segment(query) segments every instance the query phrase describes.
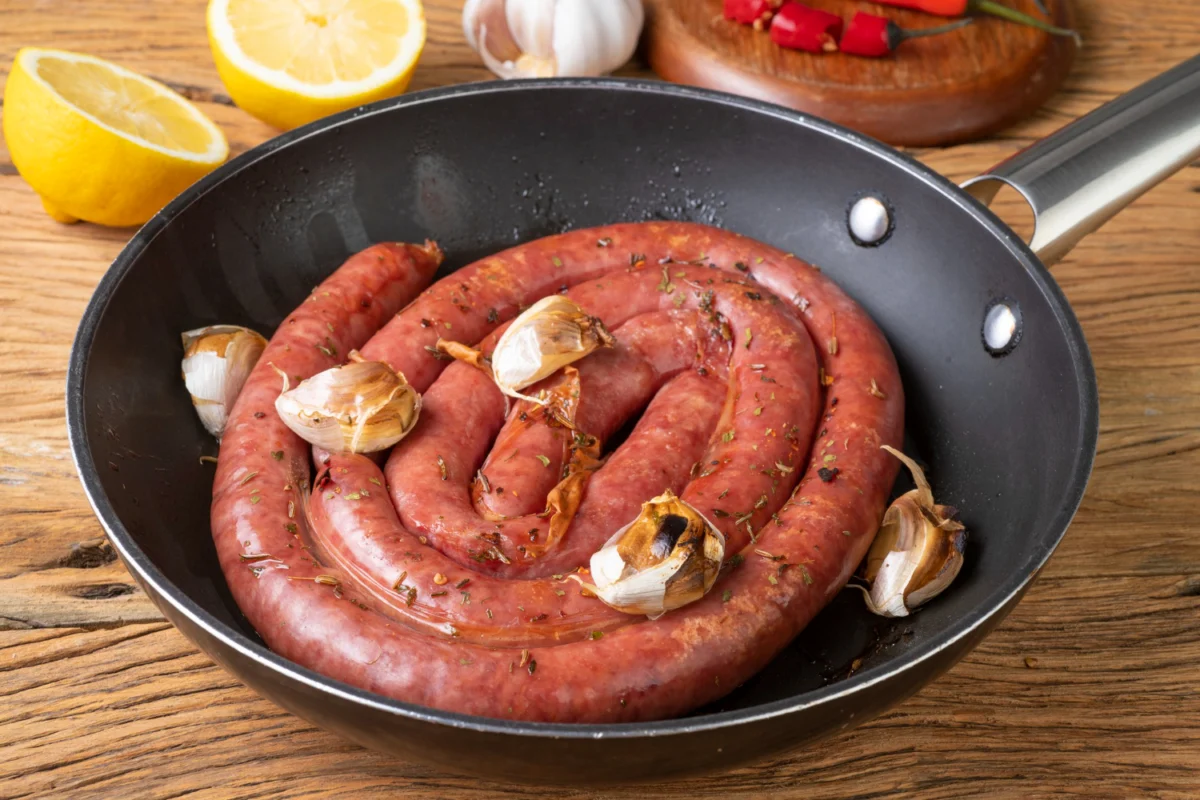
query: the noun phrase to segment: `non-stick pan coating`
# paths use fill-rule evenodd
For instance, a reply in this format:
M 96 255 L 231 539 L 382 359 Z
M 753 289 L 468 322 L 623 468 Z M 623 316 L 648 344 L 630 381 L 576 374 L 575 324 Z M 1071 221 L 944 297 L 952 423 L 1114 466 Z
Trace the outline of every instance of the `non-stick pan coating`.
M 265 696 L 363 744 L 494 777 L 569 782 L 647 779 L 726 767 L 860 723 L 908 695 L 956 661 L 1008 612 L 1058 542 L 1081 498 L 1096 444 L 1097 402 L 1094 377 L 1081 332 L 1056 285 L 1025 247 L 989 214 L 945 180 L 877 143 L 803 115 L 729 96 L 655 83 L 607 80 L 468 85 L 388 101 L 292 132 L 244 155 L 189 190 L 137 234 L 104 278 L 83 320 L 70 364 L 68 414 L 72 444 L 85 487 L 126 564 L 171 620 L 208 653 Z M 614 726 L 536 725 L 465 717 L 401 704 L 348 687 L 286 662 L 263 648 L 229 596 L 214 554 L 207 518 L 212 468 L 197 461 L 217 448 L 197 421 L 179 377 L 179 331 L 212 323 L 239 323 L 267 332 L 349 254 L 375 241 L 436 239 L 448 252 L 447 271 L 514 243 L 579 226 L 657 218 L 693 220 L 730 228 L 793 252 L 824 269 L 870 311 L 892 342 L 906 382 L 909 448 L 927 463 L 940 501 L 959 507 L 971 535 L 965 570 L 949 592 L 909 619 L 891 623 L 866 614 L 857 595 L 845 591 L 770 668 L 718 705 L 681 720 Z M 847 207 L 864 192 L 881 195 L 894 209 L 895 230 L 879 248 L 859 247 L 846 232 Z M 1020 306 L 1023 338 L 1006 357 L 988 355 L 980 338 L 984 309 L 998 297 Z

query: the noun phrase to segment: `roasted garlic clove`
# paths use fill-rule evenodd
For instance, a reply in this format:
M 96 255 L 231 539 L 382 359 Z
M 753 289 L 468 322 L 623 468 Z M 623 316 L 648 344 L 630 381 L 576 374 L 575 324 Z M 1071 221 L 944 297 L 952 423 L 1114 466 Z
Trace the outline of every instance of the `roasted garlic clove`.
M 966 535 L 963 525 L 952 518 L 955 512 L 952 508 L 936 504 L 922 469 L 912 459 L 884 444 L 884 449 L 903 462 L 911 472 L 917 487 L 896 499 L 887 511 L 867 556 L 864 576 L 870 587 L 865 596 L 871 612 L 884 616 L 902 617 L 942 592 L 956 577 L 963 563 Z
M 595 586 L 586 586 L 609 606 L 628 614 L 644 614 L 652 618 L 700 599 L 712 588 L 721 566 L 725 548 L 725 537 L 702 514 L 668 490 L 661 495 L 644 504 L 638 518 L 614 534 L 590 559 L 590 571 Z
M 614 340 L 599 318 L 590 316 L 576 303 L 559 295 L 551 295 L 537 302 L 517 317 L 500 338 L 491 356 L 491 367 L 494 380 L 503 394 L 540 403 L 544 401 L 519 394 L 521 390 L 552 374 L 557 370 L 584 357 L 599 347 L 612 347 Z
M 204 427 L 217 438 L 221 437 L 230 411 L 244 384 L 267 344 L 267 340 L 253 330 L 235 325 L 214 325 L 185 332 L 181 335 L 184 351 L 182 362 L 182 375 L 197 413 Z
M 355 361 L 326 370 L 289 389 L 287 376 L 283 375 L 283 389 L 275 404 L 279 416 L 290 429 L 306 441 L 331 452 L 371 453 L 390 447 L 407 435 L 416 424 L 421 406 L 421 395 L 408 384 L 404 376 L 381 362 Z

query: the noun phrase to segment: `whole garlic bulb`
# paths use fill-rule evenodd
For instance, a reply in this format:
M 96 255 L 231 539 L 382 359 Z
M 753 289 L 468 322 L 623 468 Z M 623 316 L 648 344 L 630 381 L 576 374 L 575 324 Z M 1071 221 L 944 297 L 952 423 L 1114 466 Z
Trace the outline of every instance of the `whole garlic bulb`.
M 182 375 L 197 413 L 206 430 L 218 438 L 222 435 L 229 412 L 249 375 L 267 345 L 267 340 L 255 331 L 235 325 L 215 325 L 188 331 L 181 334 L 184 351 L 182 362 Z
M 276 411 L 287 426 L 305 441 L 331 452 L 371 453 L 391 447 L 410 432 L 417 422 L 421 406 L 421 395 L 408 384 L 404 376 L 381 362 L 354 361 L 322 372 L 289 389 L 287 376 L 283 375 L 283 390 L 275 402 Z
M 504 79 L 564 76 L 597 76 L 606 74 L 623 65 L 633 55 L 644 21 L 643 0 L 467 0 L 463 15 L 464 32 L 468 42 L 481 56 L 490 70 Z

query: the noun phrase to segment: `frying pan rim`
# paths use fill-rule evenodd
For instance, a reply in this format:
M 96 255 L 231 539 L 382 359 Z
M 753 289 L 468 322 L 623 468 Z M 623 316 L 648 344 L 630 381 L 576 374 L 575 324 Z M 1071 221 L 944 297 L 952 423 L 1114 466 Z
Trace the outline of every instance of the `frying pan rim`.
M 617 78 L 551 78 L 519 81 L 488 81 L 419 91 L 336 114 L 282 134 L 235 157 L 185 190 L 136 232 L 100 280 L 84 312 L 71 349 L 66 388 L 66 417 L 72 458 L 90 505 L 124 563 L 155 595 L 215 641 L 272 672 L 322 694 L 412 720 L 487 734 L 559 739 L 641 738 L 717 731 L 795 713 L 828 704 L 919 667 L 990 620 L 1028 587 L 1062 540 L 1082 500 L 1096 454 L 1100 405 L 1094 369 L 1081 326 L 1056 282 L 1024 242 L 984 206 L 940 174 L 911 157 L 869 137 L 799 111 L 727 93 L 643 79 Z M 458 97 L 562 89 L 657 94 L 708 102 L 774 118 L 843 140 L 920 179 L 966 211 L 1002 242 L 1039 287 L 1065 334 L 1080 391 L 1080 452 L 1054 521 L 1033 544 L 1024 569 L 1016 570 L 975 610 L 952 623 L 948 634 L 915 647 L 891 664 L 870 668 L 837 682 L 791 697 L 741 709 L 653 722 L 595 724 L 521 722 L 461 714 L 399 701 L 329 678 L 278 655 L 215 617 L 166 577 L 129 534 L 108 499 L 88 446 L 83 395 L 87 364 L 97 328 L 115 292 L 148 245 L 191 204 L 243 170 L 287 146 L 364 117 Z

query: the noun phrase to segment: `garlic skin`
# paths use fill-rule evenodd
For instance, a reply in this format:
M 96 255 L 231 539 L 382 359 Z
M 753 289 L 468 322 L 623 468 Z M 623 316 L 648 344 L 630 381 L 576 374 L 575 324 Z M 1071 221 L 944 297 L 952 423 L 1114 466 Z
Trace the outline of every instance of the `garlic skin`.
M 222 436 L 229 412 L 249 375 L 267 345 L 267 340 L 255 331 L 236 325 L 214 325 L 181 333 L 184 352 L 182 363 L 182 376 L 200 420 L 208 432 L 218 438 Z
M 917 487 L 896 499 L 887 511 L 867 556 L 864 575 L 870 586 L 865 599 L 871 611 L 882 616 L 903 617 L 942 592 L 956 577 L 962 566 L 967 535 L 963 525 L 952 518 L 955 512 L 953 508 L 936 504 L 923 471 L 912 459 L 884 444 L 884 449 L 903 462 L 911 472 Z
M 404 376 L 381 362 L 354 361 L 324 371 L 289 389 L 287 376 L 283 375 L 283 390 L 275 402 L 275 408 L 283 422 L 305 441 L 331 452 L 372 453 L 391 447 L 409 433 L 417 422 L 421 407 L 421 395 L 408 384 Z
M 491 368 L 494 381 L 504 394 L 544 405 L 546 400 L 522 395 L 521 390 L 549 376 L 559 369 L 584 357 L 599 347 L 611 347 L 615 341 L 599 318 L 589 316 L 579 305 L 561 295 L 551 295 L 537 302 L 516 318 L 500 338 L 491 356 Z
M 666 612 L 699 600 L 710 591 L 720 570 L 725 550 L 725 537 L 700 512 L 668 491 L 644 504 L 641 513 L 633 522 L 619 530 L 591 558 L 589 566 L 594 585 L 584 585 L 607 605 L 627 614 L 644 614 L 654 620 Z
M 633 56 L 644 22 L 643 0 L 467 0 L 463 13 L 463 26 L 467 41 L 493 73 L 504 79 L 565 76 L 598 76 L 607 74 L 626 63 Z

